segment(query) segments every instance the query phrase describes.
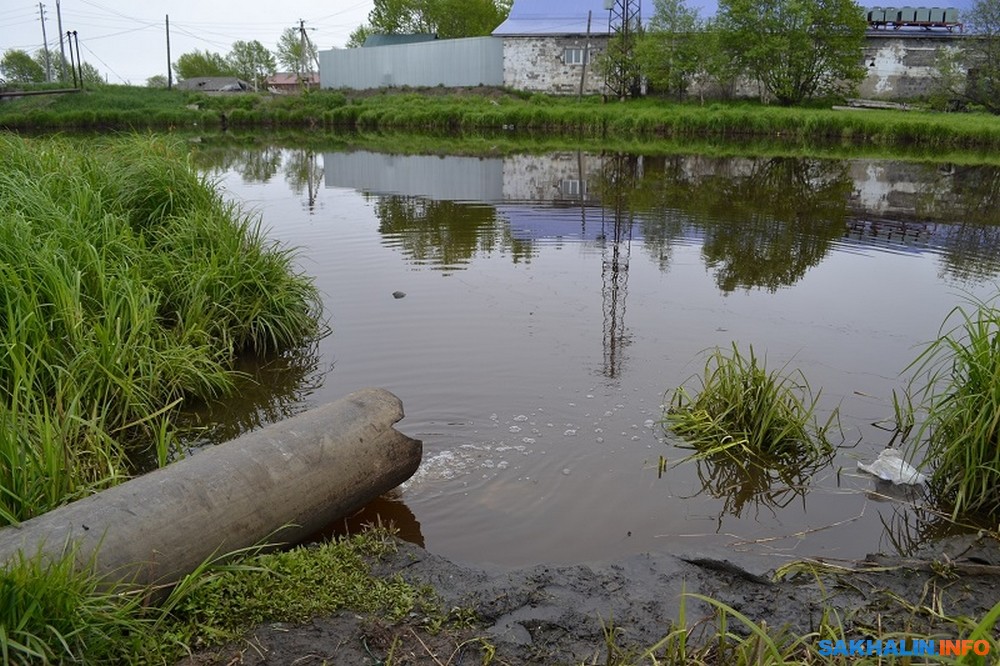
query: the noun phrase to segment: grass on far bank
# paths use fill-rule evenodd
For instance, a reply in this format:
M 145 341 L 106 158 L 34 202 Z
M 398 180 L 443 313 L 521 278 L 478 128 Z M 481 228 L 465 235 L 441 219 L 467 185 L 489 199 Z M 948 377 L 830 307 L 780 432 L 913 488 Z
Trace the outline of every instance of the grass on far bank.
M 902 148 L 915 146 L 952 150 L 1000 147 L 1000 117 L 979 113 L 943 113 L 872 110 L 839 112 L 830 108 L 783 108 L 752 102 L 675 103 L 653 98 L 605 103 L 598 97 L 553 96 L 490 88 L 475 88 L 458 91 L 436 88 L 416 91 L 393 89 L 363 92 L 323 90 L 288 96 L 254 93 L 216 95 L 121 86 L 102 86 L 82 93 L 14 99 L 0 104 L 0 127 L 17 130 L 170 128 L 273 128 L 292 127 L 333 130 L 479 131 L 554 132 L 584 137 L 611 138 L 642 137 L 747 139 L 762 138 L 796 142 L 805 139 L 858 145 Z
M 301 346 L 318 336 L 320 300 L 311 280 L 295 271 L 293 253 L 266 240 L 258 221 L 227 202 L 187 162 L 183 152 L 166 139 L 137 138 L 85 143 L 54 139 L 24 139 L 0 133 L 0 333 L 0 525 L 19 522 L 118 481 L 129 473 L 128 454 L 138 446 L 152 446 L 161 464 L 168 458 L 174 432 L 170 416 L 179 404 L 223 396 L 234 387 L 233 361 L 241 354 L 262 354 Z

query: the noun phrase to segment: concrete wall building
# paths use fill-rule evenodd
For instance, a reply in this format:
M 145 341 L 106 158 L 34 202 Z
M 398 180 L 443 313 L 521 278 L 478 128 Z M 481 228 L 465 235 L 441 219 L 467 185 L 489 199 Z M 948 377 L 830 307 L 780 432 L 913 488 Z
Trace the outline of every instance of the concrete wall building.
M 610 15 L 605 0 L 515 0 L 508 18 L 488 37 L 440 40 L 320 52 L 321 87 L 361 89 L 410 86 L 414 87 L 500 85 L 520 90 L 553 94 L 605 94 L 605 78 L 593 63 L 608 47 Z M 858 92 L 863 98 L 904 100 L 927 96 L 933 91 L 938 57 L 943 53 L 959 51 L 971 36 L 957 31 L 912 29 L 868 31 L 860 57 L 868 73 Z M 730 93 L 738 97 L 756 97 L 762 92 L 755 81 L 740 81 Z M 712 0 L 694 0 L 693 4 L 705 16 L 715 12 Z M 724 92 L 711 86 L 704 91 L 709 98 Z M 646 12 L 653 10 L 647 1 Z M 412 36 L 429 39 L 434 36 Z
M 604 78 L 593 66 L 593 59 L 607 47 L 609 28 L 609 12 L 604 7 L 604 0 L 524 0 L 514 3 L 508 18 L 492 34 L 503 41 L 503 81 L 505 86 L 522 90 L 561 94 L 577 94 L 582 88 L 583 94 L 600 94 L 604 92 Z

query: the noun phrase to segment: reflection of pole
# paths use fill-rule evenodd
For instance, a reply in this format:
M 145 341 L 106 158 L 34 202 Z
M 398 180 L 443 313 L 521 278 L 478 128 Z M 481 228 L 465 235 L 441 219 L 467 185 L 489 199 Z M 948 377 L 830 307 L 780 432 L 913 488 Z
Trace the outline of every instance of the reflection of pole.
M 605 171 L 605 183 L 607 187 L 602 209 L 602 233 L 604 245 L 602 260 L 602 289 L 604 320 L 604 363 L 603 374 L 611 380 L 620 377 L 623 361 L 623 348 L 629 341 L 625 325 L 625 318 L 633 219 L 628 197 L 634 185 L 637 166 L 633 157 L 619 154 L 611 157 Z
M 314 153 L 310 151 L 307 155 L 308 172 L 307 176 L 308 186 L 308 208 L 310 213 L 314 212 L 318 190 L 318 182 L 314 184 L 314 180 L 316 173 L 316 157 Z
M 581 215 L 581 239 L 586 239 L 586 208 L 585 201 L 586 197 L 585 176 L 582 151 L 577 150 L 577 162 L 579 190 L 580 209 Z

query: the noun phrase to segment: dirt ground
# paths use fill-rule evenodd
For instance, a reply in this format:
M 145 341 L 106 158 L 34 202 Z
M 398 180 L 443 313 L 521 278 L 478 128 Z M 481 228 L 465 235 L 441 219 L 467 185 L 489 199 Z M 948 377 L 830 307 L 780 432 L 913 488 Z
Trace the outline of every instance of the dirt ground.
M 836 608 L 850 638 L 866 638 L 876 632 L 909 630 L 955 638 L 955 631 L 919 608 L 935 606 L 949 616 L 982 617 L 1000 598 L 1000 543 L 988 537 L 962 537 L 928 548 L 917 557 L 907 559 L 873 555 L 863 562 L 836 564 L 851 571 L 805 571 L 775 580 L 773 561 L 747 558 L 735 561 L 710 553 L 641 555 L 592 566 L 541 566 L 505 571 L 491 571 L 459 566 L 409 543 L 401 542 L 397 554 L 375 565 L 378 574 L 400 573 L 412 583 L 432 585 L 445 606 L 474 609 L 479 625 L 432 631 L 423 617 L 412 617 L 403 623 L 389 624 L 377 618 L 341 613 L 302 625 L 275 624 L 258 627 L 240 643 L 215 652 L 199 654 L 185 664 L 316 665 L 374 666 L 382 664 L 452 665 L 481 664 L 485 654 L 496 664 L 606 664 L 605 632 L 613 625 L 619 644 L 646 647 L 662 638 L 677 615 L 682 590 L 708 595 L 757 621 L 803 633 L 816 628 L 824 608 Z M 686 610 L 689 623 L 712 615 L 707 605 L 689 598 Z M 910 603 L 910 609 L 890 599 L 892 594 Z

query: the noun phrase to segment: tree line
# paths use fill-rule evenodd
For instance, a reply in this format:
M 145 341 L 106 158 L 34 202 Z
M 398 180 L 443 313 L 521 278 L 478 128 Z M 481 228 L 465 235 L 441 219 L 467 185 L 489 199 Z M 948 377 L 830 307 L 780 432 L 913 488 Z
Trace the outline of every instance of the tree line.
M 301 76 L 317 69 L 313 65 L 317 59 L 317 49 L 310 41 L 302 38 L 299 29 L 287 28 L 281 33 L 274 53 L 257 40 L 245 41 L 241 40 L 234 42 L 229 52 L 225 55 L 215 52 L 197 50 L 182 54 L 173 65 L 173 71 L 178 80 L 205 77 L 233 76 L 244 80 L 257 89 L 265 88 L 268 77 L 276 73 L 279 65 L 286 71 Z M 155 87 L 166 86 L 166 79 L 162 75 L 148 79 L 146 84 Z
M 297 76 L 316 70 L 311 64 L 317 61 L 317 48 L 308 40 L 302 38 L 297 28 L 287 28 L 281 35 L 273 53 L 258 40 L 234 42 L 228 54 L 197 50 L 180 55 L 171 66 L 177 80 L 203 77 L 228 76 L 241 78 L 256 88 L 264 88 L 268 77 L 275 74 L 279 65 Z M 7 50 L 0 62 L 0 74 L 10 83 L 41 83 L 51 80 L 68 80 L 71 76 L 64 77 L 61 58 L 49 57 L 49 73 L 46 72 L 46 53 L 39 49 L 33 56 L 22 50 Z M 100 72 L 89 63 L 83 62 L 82 68 L 84 83 L 97 84 L 104 82 Z M 148 87 L 167 87 L 166 75 L 157 75 L 146 80 Z
M 656 93 L 679 99 L 708 91 L 717 97 L 731 95 L 738 80 L 754 82 L 759 86 L 762 97 L 784 105 L 797 105 L 816 98 L 849 96 L 854 93 L 867 72 L 861 56 L 867 24 L 862 7 L 852 0 L 719 0 L 717 15 L 704 20 L 683 0 L 653 0 L 653 14 L 644 31 L 634 35 L 628 63 L 603 62 L 603 67 L 631 67 L 637 77 L 643 77 Z M 976 0 L 966 19 L 966 29 L 972 33 L 960 49 L 939 49 L 934 96 L 953 104 L 973 103 L 1000 114 L 1000 0 Z M 607 52 L 618 54 L 624 52 L 620 47 Z
M 33 55 L 23 50 L 11 49 L 6 51 L 0 61 L 0 75 L 9 82 L 16 83 L 43 83 L 47 81 L 71 81 L 74 77 L 68 61 L 64 62 L 61 58 L 46 54 L 42 49 L 37 50 Z M 80 70 L 84 83 L 97 84 L 104 82 L 99 70 L 88 62 L 83 62 L 80 66 Z

